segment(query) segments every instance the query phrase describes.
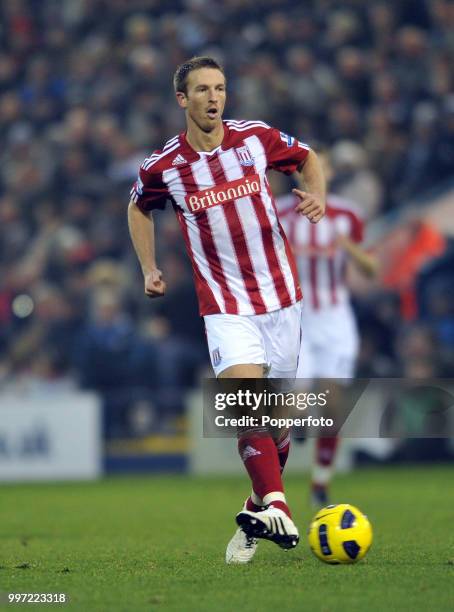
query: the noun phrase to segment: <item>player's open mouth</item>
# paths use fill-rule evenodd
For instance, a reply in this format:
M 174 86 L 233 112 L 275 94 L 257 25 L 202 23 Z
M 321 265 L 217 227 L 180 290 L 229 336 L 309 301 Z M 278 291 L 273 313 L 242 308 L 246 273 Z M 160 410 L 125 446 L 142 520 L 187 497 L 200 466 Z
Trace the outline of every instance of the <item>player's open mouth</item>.
M 217 117 L 218 115 L 218 109 L 214 108 L 209 108 L 207 112 L 208 116 L 213 119 Z

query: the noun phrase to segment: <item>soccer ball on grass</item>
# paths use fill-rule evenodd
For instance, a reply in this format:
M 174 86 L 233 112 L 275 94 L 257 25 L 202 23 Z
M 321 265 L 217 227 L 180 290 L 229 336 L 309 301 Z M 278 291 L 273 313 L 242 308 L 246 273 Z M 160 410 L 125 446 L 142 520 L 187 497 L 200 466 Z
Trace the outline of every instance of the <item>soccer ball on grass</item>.
M 317 558 L 324 562 L 331 564 L 349 564 L 357 562 L 365 556 L 372 543 L 372 527 L 367 517 L 357 508 L 348 504 L 340 504 L 336 505 L 330 505 L 319 510 L 313 519 L 309 527 L 308 536 L 310 548 Z

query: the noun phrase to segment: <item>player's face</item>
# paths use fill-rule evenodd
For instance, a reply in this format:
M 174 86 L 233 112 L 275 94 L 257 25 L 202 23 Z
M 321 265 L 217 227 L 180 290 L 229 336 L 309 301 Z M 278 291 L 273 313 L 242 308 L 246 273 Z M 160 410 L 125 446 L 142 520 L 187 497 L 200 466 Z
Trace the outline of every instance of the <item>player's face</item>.
M 221 71 L 211 68 L 201 68 L 191 72 L 188 76 L 187 83 L 187 94 L 179 92 L 177 96 L 180 106 L 186 110 L 189 118 L 204 132 L 210 132 L 221 124 L 226 98 L 226 87 L 225 78 Z

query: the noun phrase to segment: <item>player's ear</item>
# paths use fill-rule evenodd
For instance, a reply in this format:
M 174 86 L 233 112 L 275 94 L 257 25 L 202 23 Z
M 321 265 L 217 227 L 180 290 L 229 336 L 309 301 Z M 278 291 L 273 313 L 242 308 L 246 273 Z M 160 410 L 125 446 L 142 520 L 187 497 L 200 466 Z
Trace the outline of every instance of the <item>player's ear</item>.
M 183 92 L 177 91 L 176 94 L 177 101 L 180 107 L 184 109 L 187 107 L 187 98 L 185 93 Z

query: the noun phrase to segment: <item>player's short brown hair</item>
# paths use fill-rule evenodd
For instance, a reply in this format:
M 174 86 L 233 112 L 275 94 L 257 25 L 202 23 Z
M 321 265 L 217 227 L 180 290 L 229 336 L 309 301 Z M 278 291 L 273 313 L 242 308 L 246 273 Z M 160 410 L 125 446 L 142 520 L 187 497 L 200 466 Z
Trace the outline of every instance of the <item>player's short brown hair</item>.
M 219 70 L 225 77 L 225 74 L 223 66 L 213 58 L 206 56 L 196 56 L 179 65 L 176 70 L 174 76 L 173 81 L 175 92 L 182 92 L 187 94 L 187 80 L 190 72 L 203 68 L 210 68 Z

